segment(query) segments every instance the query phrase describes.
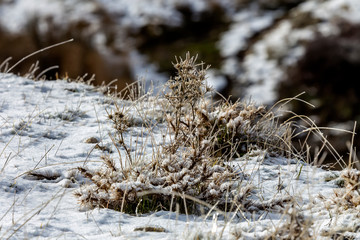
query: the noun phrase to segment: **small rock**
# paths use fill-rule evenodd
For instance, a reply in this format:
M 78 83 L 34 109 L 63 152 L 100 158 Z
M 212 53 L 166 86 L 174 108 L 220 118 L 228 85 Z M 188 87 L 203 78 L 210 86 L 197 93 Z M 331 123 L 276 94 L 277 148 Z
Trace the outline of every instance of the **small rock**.
M 99 139 L 95 137 L 91 137 L 89 138 L 84 142 L 87 143 L 92 144 L 99 143 Z
M 160 227 L 149 226 L 145 226 L 143 227 L 138 227 L 134 229 L 134 231 L 138 231 L 151 232 L 166 232 L 166 230 L 164 228 Z
M 96 144 L 94 148 L 96 149 L 100 149 L 98 150 L 105 152 L 106 151 L 110 153 L 112 153 L 112 151 L 109 147 L 105 146 L 101 146 L 98 144 Z

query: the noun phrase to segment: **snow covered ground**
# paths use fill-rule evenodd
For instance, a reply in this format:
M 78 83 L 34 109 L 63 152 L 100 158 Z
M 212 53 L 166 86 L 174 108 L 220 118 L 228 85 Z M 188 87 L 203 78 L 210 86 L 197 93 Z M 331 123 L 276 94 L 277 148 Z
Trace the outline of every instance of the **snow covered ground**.
M 196 216 L 164 211 L 140 215 L 130 215 L 107 209 L 85 209 L 80 206 L 74 192 L 86 181 L 74 168 L 81 166 L 96 168 L 102 166 L 100 158 L 103 152 L 96 142 L 112 153 L 113 159 L 118 159 L 117 150 L 113 147 L 109 134 L 115 132 L 106 111 L 114 108 L 113 99 L 102 94 L 90 86 L 79 83 L 60 81 L 35 81 L 10 74 L 0 74 L 0 239 L 7 239 L 197 239 L 201 237 L 208 239 L 264 239 L 273 235 L 278 237 L 287 235 L 292 226 L 309 229 L 310 239 L 335 239 L 343 235 L 350 239 L 360 239 L 360 205 L 344 207 L 336 203 L 335 191 L 344 191 L 340 187 L 344 181 L 340 176 L 340 172 L 329 172 L 292 159 L 270 157 L 266 152 L 260 151 L 250 153 L 233 161 L 231 165 L 239 169 L 242 181 L 253 188 L 251 198 L 254 205 L 264 206 L 265 210 L 257 208 L 230 213 L 225 217 L 220 213 L 212 213 L 207 216 Z M 160 124 L 157 131 L 153 135 L 156 140 L 147 142 L 145 134 L 140 135 L 140 129 L 134 126 L 125 136 L 125 140 L 136 148 L 135 142 L 142 143 L 144 159 L 151 158 L 152 149 L 156 143 L 160 144 L 163 134 Z M 156 118 L 156 107 L 149 103 L 142 104 L 141 111 L 150 112 Z M 135 103 L 117 100 L 120 106 L 130 106 Z M 136 231 L 150 227 L 161 232 Z M 138 111 L 129 111 L 136 119 Z

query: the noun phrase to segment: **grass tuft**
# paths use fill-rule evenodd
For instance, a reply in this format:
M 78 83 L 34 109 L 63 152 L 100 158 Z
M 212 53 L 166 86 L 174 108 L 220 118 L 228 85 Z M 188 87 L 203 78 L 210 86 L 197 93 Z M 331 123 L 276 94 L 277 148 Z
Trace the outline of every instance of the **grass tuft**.
M 115 131 L 115 135 L 112 140 L 118 151 L 120 158 L 120 168 L 116 167 L 114 161 L 108 156 L 103 158 L 104 166 L 98 170 L 78 169 L 82 174 L 92 182 L 86 185 L 75 193 L 82 205 L 92 208 L 96 207 L 109 208 L 128 213 L 142 213 L 161 210 L 172 210 L 176 205 L 180 212 L 189 213 L 200 213 L 202 207 L 209 209 L 213 206 L 220 210 L 225 210 L 231 206 L 246 208 L 253 207 L 260 209 L 272 208 L 274 204 L 281 205 L 289 200 L 283 198 L 276 203 L 259 204 L 248 200 L 253 188 L 250 184 L 244 185 L 239 180 L 242 172 L 228 164 L 235 158 L 240 157 L 254 149 L 266 150 L 270 154 L 284 156 L 291 151 L 290 130 L 290 123 L 279 124 L 279 119 L 274 112 L 267 111 L 265 107 L 239 101 L 232 103 L 228 101 L 216 102 L 211 101 L 208 96 L 212 89 L 206 86 L 206 70 L 210 67 L 204 67 L 204 63 L 196 63 L 197 57 L 191 57 L 189 52 L 184 59 L 178 57 L 173 65 L 177 71 L 177 75 L 166 83 L 167 89 L 162 98 L 157 99 L 157 104 L 163 107 L 166 120 L 165 124 L 168 130 L 164 137 L 165 141 L 160 147 L 157 143 L 151 161 L 136 161 L 130 147 L 126 144 L 125 133 L 131 130 L 133 121 L 130 116 L 131 110 L 127 108 L 122 108 L 115 104 L 115 110 L 107 115 L 112 120 Z M 142 101 L 144 94 L 127 94 L 134 96 L 131 101 Z M 125 152 L 127 164 L 123 164 L 121 152 Z M 127 91 L 135 93 L 139 87 L 132 91 Z M 144 120 L 145 128 L 149 127 Z M 150 129 L 150 136 L 154 134 Z M 145 113 L 144 119 L 148 119 Z

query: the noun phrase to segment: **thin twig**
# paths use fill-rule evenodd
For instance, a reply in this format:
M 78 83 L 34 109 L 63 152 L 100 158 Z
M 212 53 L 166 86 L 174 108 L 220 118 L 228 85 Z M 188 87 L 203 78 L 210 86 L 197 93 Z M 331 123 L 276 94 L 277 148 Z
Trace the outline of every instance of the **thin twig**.
M 45 51 L 58 46 L 68 43 L 73 41 L 75 39 L 71 39 L 58 43 L 52 45 L 41 49 L 30 54 L 24 57 L 16 63 L 5 72 L 7 73 L 11 72 L 14 68 L 27 59 L 37 54 Z

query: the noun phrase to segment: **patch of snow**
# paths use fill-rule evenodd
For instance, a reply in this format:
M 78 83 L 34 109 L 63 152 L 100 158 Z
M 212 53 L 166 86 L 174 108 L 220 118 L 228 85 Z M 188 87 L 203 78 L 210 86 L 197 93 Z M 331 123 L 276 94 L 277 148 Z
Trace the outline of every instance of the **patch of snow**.
M 154 64 L 149 63 L 145 56 L 142 55 L 135 50 L 133 50 L 130 54 L 130 61 L 133 63 L 131 64 L 132 70 L 132 74 L 135 75 L 135 79 L 141 80 L 145 80 L 146 84 L 146 90 L 150 90 L 152 84 L 154 86 L 158 86 L 161 88 L 165 83 L 168 80 L 165 74 L 159 73 L 157 70 L 157 66 Z M 155 93 L 161 89 L 154 89 Z
M 321 21 L 302 28 L 295 28 L 291 21 L 291 14 L 276 24 L 269 30 L 249 48 L 249 44 L 247 40 L 257 32 L 273 24 L 274 20 L 283 13 L 270 10 L 268 11 L 259 11 L 256 0 L 245 9 L 233 15 L 233 22 L 229 30 L 223 34 L 219 44 L 220 52 L 225 59 L 222 65 L 222 70 L 224 73 L 234 77 L 237 82 L 246 86 L 251 85 L 240 93 L 246 98 L 250 98 L 257 102 L 272 105 L 277 98 L 276 89 L 277 84 L 285 77 L 285 68 L 297 62 L 304 53 L 304 47 L 303 42 L 310 41 L 319 33 L 325 36 L 337 34 L 339 30 L 336 24 L 340 20 L 346 20 L 352 23 L 356 24 L 360 23 L 360 2 L 357 0 L 328 0 L 324 1 L 312 0 L 308 0 L 300 4 L 296 8 L 291 10 L 294 13 L 310 13 L 310 16 Z M 235 55 L 243 50 L 249 51 L 241 63 L 237 61 Z
M 249 38 L 272 24 L 275 18 L 279 14 L 276 12 L 272 13 L 268 13 L 262 14 L 255 10 L 247 9 L 235 14 L 233 18 L 234 23 L 230 26 L 230 30 L 227 31 L 222 35 L 218 45 L 219 45 L 220 52 L 223 57 L 229 57 L 234 55 L 238 52 L 247 48 Z
M 207 72 L 207 78 L 206 80 L 208 85 L 213 88 L 217 91 L 221 91 L 222 90 L 227 86 L 227 82 L 224 76 L 221 75 L 216 72 L 216 71 L 209 69 Z
M 315 15 L 316 16 L 322 19 L 329 20 L 338 18 L 339 19 L 344 19 L 350 21 L 348 22 L 359 23 L 360 21 L 360 14 L 359 16 L 360 8 L 360 2 L 356 0 L 329 0 L 319 3 L 318 2 L 316 7 L 315 5 L 311 10 Z

